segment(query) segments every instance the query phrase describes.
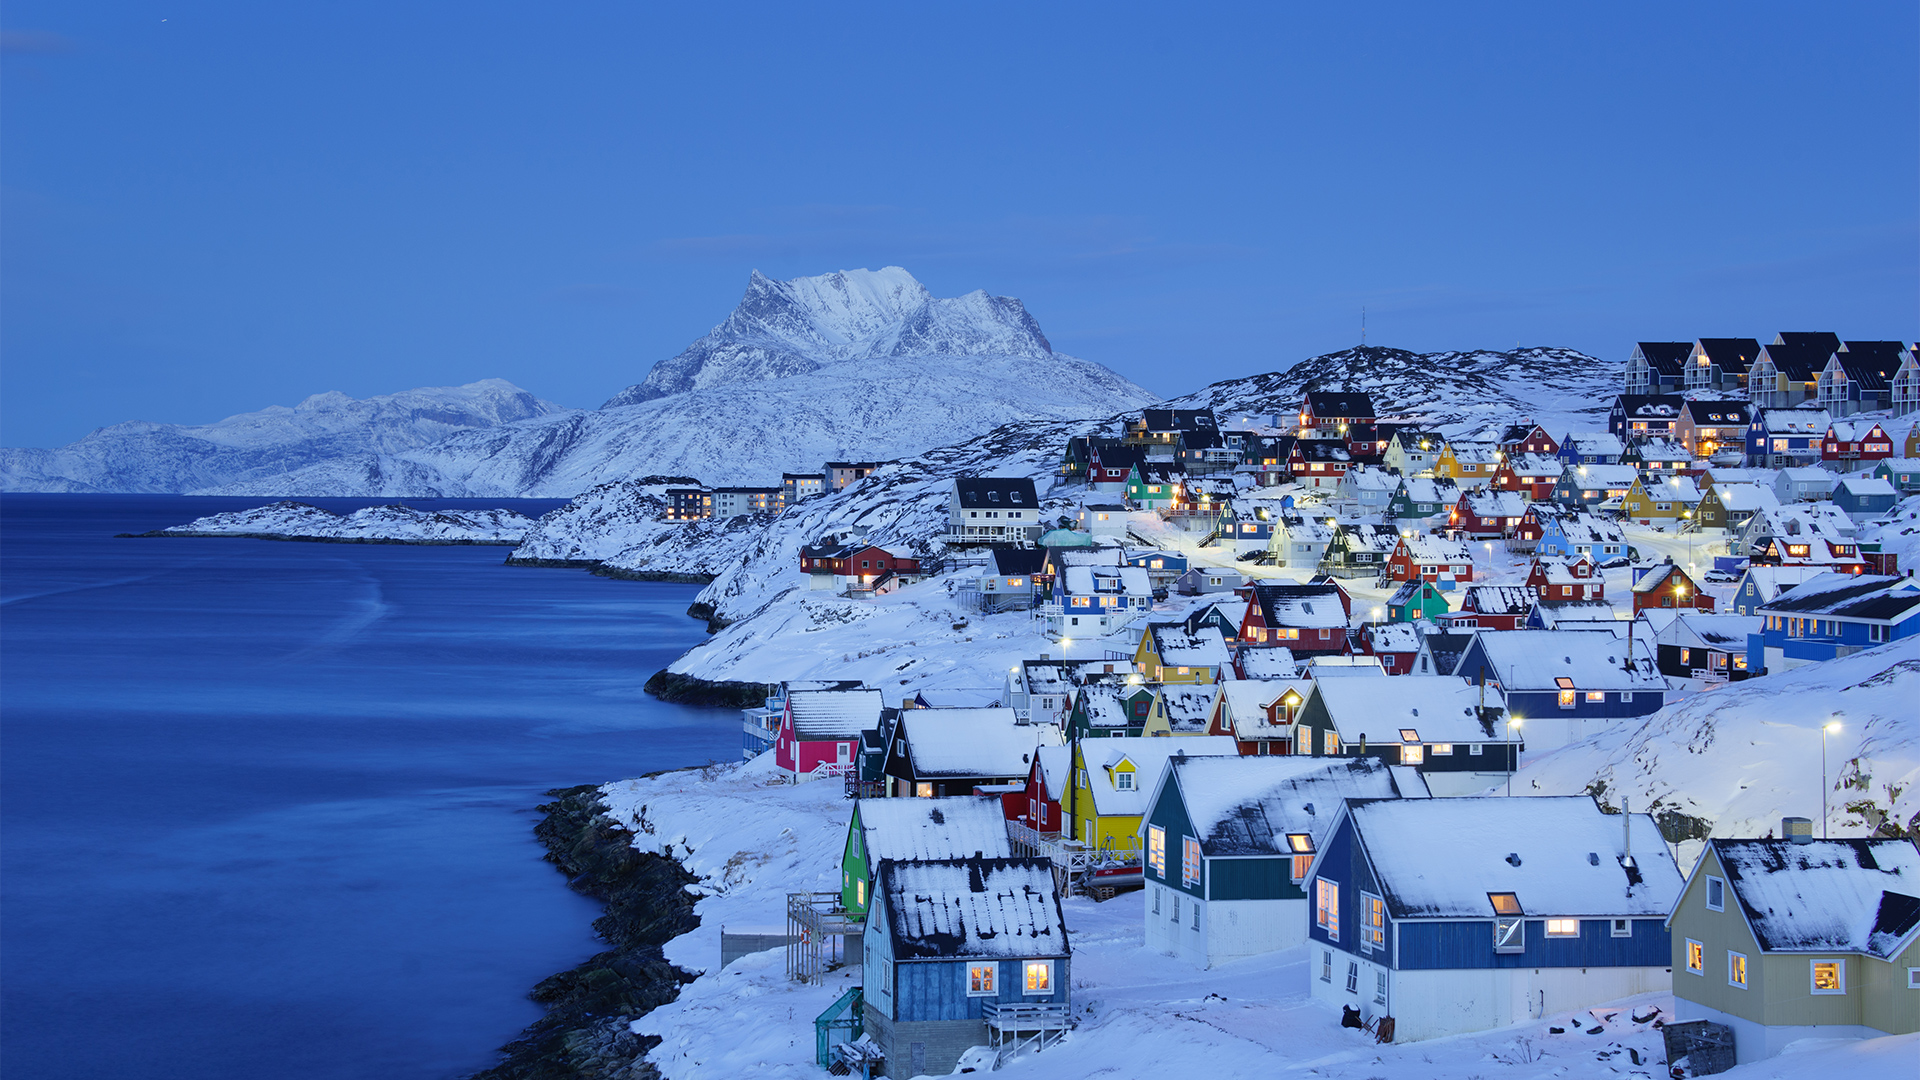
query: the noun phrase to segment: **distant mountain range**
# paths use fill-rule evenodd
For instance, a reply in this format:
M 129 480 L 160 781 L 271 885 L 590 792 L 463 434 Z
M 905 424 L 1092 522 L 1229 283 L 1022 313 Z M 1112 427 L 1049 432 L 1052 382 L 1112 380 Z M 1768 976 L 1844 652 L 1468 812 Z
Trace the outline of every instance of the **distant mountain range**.
M 755 272 L 740 306 L 713 331 L 596 410 L 564 410 L 499 380 L 356 401 L 339 394 L 317 395 L 293 409 L 273 408 L 198 427 L 136 423 L 101 429 L 72 445 L 50 450 L 0 450 L 0 489 L 22 491 L 160 492 L 309 497 L 568 497 L 605 482 L 652 474 L 693 475 L 711 484 L 777 484 L 784 471 L 815 471 L 829 459 L 888 460 L 964 440 L 1013 421 L 1079 419 L 1152 404 L 1156 396 L 1098 364 L 1056 353 L 1019 300 L 977 292 L 953 299 L 936 299 L 904 269 L 890 266 L 775 282 Z

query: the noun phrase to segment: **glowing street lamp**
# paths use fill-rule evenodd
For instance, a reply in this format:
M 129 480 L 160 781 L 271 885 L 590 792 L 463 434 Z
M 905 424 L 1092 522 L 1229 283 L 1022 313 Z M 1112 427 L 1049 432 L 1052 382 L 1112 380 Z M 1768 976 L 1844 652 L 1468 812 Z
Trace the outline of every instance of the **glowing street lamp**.
M 1518 766 L 1515 734 L 1515 730 L 1522 725 L 1522 718 L 1510 714 L 1507 721 L 1507 738 L 1509 749 L 1507 779 L 1507 796 L 1512 797 L 1512 780 Z
M 1821 791 L 1822 813 L 1822 839 L 1828 839 L 1828 797 L 1827 764 L 1827 735 L 1836 734 L 1841 730 L 1841 723 L 1834 718 L 1822 727 L 1822 787 Z

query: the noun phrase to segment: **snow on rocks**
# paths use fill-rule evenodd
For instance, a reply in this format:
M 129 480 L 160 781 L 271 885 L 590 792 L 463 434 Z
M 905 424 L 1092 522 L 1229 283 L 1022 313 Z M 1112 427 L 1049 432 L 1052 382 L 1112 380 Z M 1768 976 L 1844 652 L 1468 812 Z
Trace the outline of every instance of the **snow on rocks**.
M 154 531 L 141 535 L 167 537 L 238 537 L 264 539 L 438 545 L 517 545 L 535 521 L 509 509 L 465 510 L 421 510 L 401 505 L 370 506 L 344 515 L 297 501 L 282 501 L 265 506 L 203 517 L 187 524 Z

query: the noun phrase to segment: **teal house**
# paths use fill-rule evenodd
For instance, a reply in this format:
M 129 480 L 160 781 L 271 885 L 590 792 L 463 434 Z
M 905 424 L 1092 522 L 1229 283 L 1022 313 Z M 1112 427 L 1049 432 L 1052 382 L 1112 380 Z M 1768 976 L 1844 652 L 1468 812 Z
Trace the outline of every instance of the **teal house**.
M 1450 608 L 1445 596 L 1433 581 L 1418 579 L 1403 583 L 1387 602 L 1387 616 L 1389 622 L 1416 622 L 1424 619 L 1435 620 L 1449 612 Z

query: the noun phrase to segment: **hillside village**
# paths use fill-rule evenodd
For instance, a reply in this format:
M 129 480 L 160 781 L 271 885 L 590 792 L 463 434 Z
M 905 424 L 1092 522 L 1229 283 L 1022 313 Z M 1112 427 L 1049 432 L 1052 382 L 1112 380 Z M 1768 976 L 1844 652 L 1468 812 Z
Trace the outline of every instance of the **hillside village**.
M 799 595 L 843 606 L 813 630 L 866 624 L 879 642 L 907 609 L 953 626 L 809 667 L 745 713 L 743 755 L 751 775 L 832 795 L 841 835 L 811 855 L 836 865 L 837 888 L 790 890 L 784 926 L 719 938 L 723 961 L 778 947 L 786 978 L 844 988 L 818 1017 L 817 1065 L 839 1073 L 908 1076 L 1076 1050 L 1075 945 L 1063 905 L 1132 903 L 1145 947 L 1200 972 L 1269 955 L 1306 955 L 1296 990 L 1381 1045 L 1501 1029 L 1643 995 L 1672 995 L 1671 1015 L 1629 1010 L 1682 1076 L 1767 1058 L 1808 1035 L 1863 1037 L 1920 1031 L 1920 866 L 1912 801 L 1898 788 L 1804 808 L 1751 835 L 1726 836 L 1671 792 L 1662 805 L 1618 805 L 1626 789 L 1547 795 L 1513 779 L 1545 754 L 1639 730 L 1696 701 L 1761 701 L 1804 712 L 1810 678 L 1892 652 L 1882 669 L 1919 667 L 1920 583 L 1902 563 L 1920 506 L 1920 359 L 1911 345 L 1782 333 L 1769 345 L 1734 338 L 1637 345 L 1601 428 L 1550 430 L 1523 415 L 1484 431 L 1446 435 L 1364 391 L 1311 387 L 1287 414 L 1225 417 L 1209 408 L 1147 408 L 1061 445 L 1054 475 L 956 475 L 946 482 L 944 520 L 910 543 L 876 543 L 850 528 L 798 546 Z M 772 488 L 670 488 L 665 521 L 789 514 L 859 486 L 887 463 L 831 462 Z M 879 677 L 936 655 L 949 677 L 930 683 Z M 749 671 L 766 631 L 733 643 L 732 670 Z M 1823 714 L 1781 718 L 1827 735 L 1843 725 Z

